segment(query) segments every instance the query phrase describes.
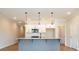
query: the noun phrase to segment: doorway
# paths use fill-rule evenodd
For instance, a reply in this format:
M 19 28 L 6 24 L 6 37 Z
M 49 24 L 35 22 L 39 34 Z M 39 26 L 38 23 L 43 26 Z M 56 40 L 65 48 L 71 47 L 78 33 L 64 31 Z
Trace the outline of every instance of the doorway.
M 62 26 L 58 26 L 59 30 L 59 38 L 61 39 L 60 42 L 61 44 L 65 44 L 65 26 L 63 24 Z

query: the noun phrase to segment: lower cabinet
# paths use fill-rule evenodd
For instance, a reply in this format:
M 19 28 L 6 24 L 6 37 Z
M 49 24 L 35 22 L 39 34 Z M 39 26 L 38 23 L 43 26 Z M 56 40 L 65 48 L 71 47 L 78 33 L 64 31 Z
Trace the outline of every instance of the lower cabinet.
M 25 39 L 21 39 L 18 41 L 19 45 L 18 49 L 21 51 L 59 51 L 60 49 L 60 40 L 58 39 L 27 39 L 23 40 Z

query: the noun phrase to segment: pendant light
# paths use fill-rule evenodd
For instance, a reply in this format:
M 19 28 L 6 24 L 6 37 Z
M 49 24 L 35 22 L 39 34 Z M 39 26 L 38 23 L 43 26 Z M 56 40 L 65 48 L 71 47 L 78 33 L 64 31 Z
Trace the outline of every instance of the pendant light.
M 54 21 L 53 18 L 53 12 L 51 12 L 51 24 L 52 26 Z
M 25 24 L 27 24 L 27 12 L 25 12 L 26 22 Z
M 40 12 L 38 12 L 38 18 L 39 22 L 38 25 L 40 25 Z
M 38 17 L 39 23 L 38 24 L 39 26 L 40 27 L 40 12 L 38 12 Z M 41 31 L 40 33 L 40 40 L 41 38 Z M 39 28 L 39 30 L 41 29 Z

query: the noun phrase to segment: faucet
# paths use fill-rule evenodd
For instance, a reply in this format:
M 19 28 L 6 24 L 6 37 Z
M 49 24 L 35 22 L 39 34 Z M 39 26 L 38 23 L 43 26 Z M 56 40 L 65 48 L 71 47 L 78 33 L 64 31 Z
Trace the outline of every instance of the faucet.
M 40 34 L 40 40 L 41 38 L 41 32 Z

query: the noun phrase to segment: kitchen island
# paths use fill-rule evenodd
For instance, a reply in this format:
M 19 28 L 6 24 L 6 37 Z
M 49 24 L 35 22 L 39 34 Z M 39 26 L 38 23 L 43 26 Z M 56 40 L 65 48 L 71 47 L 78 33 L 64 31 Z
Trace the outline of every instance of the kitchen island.
M 18 50 L 21 51 L 59 51 L 60 49 L 60 39 L 44 39 L 40 38 L 42 39 L 38 38 L 18 38 L 18 47 L 19 45 Z

